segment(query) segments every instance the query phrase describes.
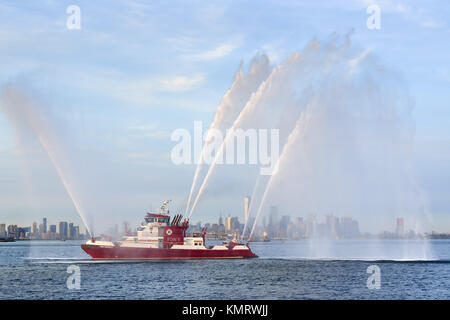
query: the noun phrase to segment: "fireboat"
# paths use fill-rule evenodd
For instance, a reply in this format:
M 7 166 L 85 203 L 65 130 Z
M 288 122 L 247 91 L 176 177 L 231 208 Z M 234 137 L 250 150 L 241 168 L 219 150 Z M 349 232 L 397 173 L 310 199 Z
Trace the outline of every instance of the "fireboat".
M 186 233 L 189 226 L 189 219 L 183 219 L 182 215 L 178 214 L 171 219 L 167 206 L 170 200 L 165 200 L 158 213 L 152 213 L 148 212 L 145 217 L 145 222 L 138 228 L 137 235 L 127 235 L 118 241 L 114 241 L 107 239 L 103 239 L 97 240 L 93 237 L 84 244 L 80 245 L 82 249 L 94 259 L 113 260 L 163 260 L 192 259 L 225 259 L 256 258 L 257 256 L 252 252 L 247 243 L 243 244 L 236 240 L 226 241 L 219 245 L 210 246 L 206 247 L 206 228 L 200 233 L 194 233 L 190 236 Z

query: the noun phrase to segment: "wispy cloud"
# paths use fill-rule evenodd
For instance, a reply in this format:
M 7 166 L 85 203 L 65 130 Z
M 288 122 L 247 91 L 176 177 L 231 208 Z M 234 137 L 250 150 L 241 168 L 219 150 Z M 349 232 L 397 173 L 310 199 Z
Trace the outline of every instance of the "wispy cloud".
M 197 74 L 191 77 L 183 76 L 177 76 L 159 80 L 159 90 L 164 91 L 187 91 L 192 90 L 198 87 L 204 82 L 206 78 L 204 74 Z
M 200 45 L 202 45 L 204 41 L 196 37 L 194 37 L 190 35 L 179 35 L 175 37 L 166 37 L 164 40 L 171 48 L 179 52 L 184 52 L 182 53 L 191 52 Z
M 229 55 L 236 49 L 242 46 L 243 42 L 243 36 L 235 36 L 228 40 L 216 45 L 211 48 L 210 46 L 211 40 L 205 38 L 201 38 L 190 35 L 182 35 L 175 37 L 168 37 L 164 39 L 169 45 L 173 49 L 182 54 L 185 59 L 193 61 L 210 61 L 219 59 Z
M 199 60 L 208 61 L 218 59 L 224 57 L 228 55 L 237 48 L 239 47 L 239 43 L 226 43 L 220 45 L 213 49 L 202 52 L 188 56 L 189 59 L 194 60 Z
M 145 138 L 160 139 L 169 139 L 171 135 L 171 131 L 165 130 L 157 129 L 158 125 L 153 123 L 152 124 L 131 126 L 127 128 L 130 130 L 130 131 L 136 132 L 127 136 L 132 137 Z
M 163 139 L 168 139 L 171 137 L 171 133 L 170 131 L 160 130 L 156 130 L 158 131 L 149 132 L 144 135 L 146 138 Z
M 146 131 L 153 130 L 158 127 L 157 126 L 156 124 L 152 123 L 153 124 L 139 125 L 129 126 L 128 129 L 134 131 Z
M 425 28 L 439 28 L 443 26 L 444 25 L 440 22 L 430 17 L 427 18 L 420 22 L 420 25 Z

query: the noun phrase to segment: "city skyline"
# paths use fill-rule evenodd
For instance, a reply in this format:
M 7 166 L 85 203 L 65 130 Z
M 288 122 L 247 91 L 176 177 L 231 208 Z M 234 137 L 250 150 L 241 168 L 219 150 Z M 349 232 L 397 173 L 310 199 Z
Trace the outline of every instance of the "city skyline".
M 333 240 L 346 239 L 376 238 L 395 239 L 405 238 L 410 239 L 429 237 L 431 236 L 449 238 L 450 232 L 437 232 L 433 230 L 429 232 L 417 233 L 410 228 L 405 228 L 404 219 L 400 217 L 393 220 L 392 228 L 388 230 L 382 230 L 372 233 L 360 229 L 358 221 L 349 216 L 339 217 L 331 215 L 317 216 L 319 215 L 311 215 L 307 217 L 292 217 L 288 215 L 283 215 L 278 218 L 278 214 L 272 212 L 267 219 L 263 219 L 263 225 L 256 227 L 253 239 L 261 240 L 267 236 L 268 239 L 283 239 L 287 240 L 314 239 L 329 239 Z M 242 237 L 244 224 L 239 222 L 239 217 L 227 215 L 224 221 L 221 215 L 219 218 L 218 223 L 206 222 L 203 225 L 200 221 L 190 227 L 192 231 L 199 232 L 206 228 L 208 234 L 215 236 L 219 235 L 223 235 Z M 271 207 L 273 211 L 277 211 L 276 207 Z M 248 231 L 246 235 L 248 238 Z
M 288 215 L 279 215 L 277 206 L 272 206 L 270 215 L 263 219 L 262 225 L 257 226 L 255 234 L 252 238 L 261 240 L 267 236 L 268 239 L 306 239 L 311 238 L 352 239 L 372 237 L 389 238 L 409 238 L 422 237 L 428 235 L 434 235 L 439 239 L 439 235 L 447 237 L 450 232 L 439 232 L 433 231 L 417 234 L 411 229 L 405 228 L 404 217 L 395 218 L 392 229 L 371 233 L 360 229 L 358 221 L 348 216 L 339 217 L 332 215 L 319 215 L 313 214 L 306 217 L 292 217 Z M 45 240 L 80 240 L 88 238 L 89 234 L 80 233 L 80 227 L 71 222 L 61 221 L 56 224 L 48 224 L 47 218 L 42 218 L 42 223 L 33 222 L 30 226 L 24 226 L 8 223 L 0 222 L 0 238 L 5 238 L 12 235 L 21 235 L 16 239 Z M 238 216 L 226 215 L 224 219 L 221 213 L 216 223 L 210 222 L 191 224 L 189 230 L 193 232 L 201 232 L 205 227 L 209 235 L 230 235 L 242 237 L 245 222 L 241 224 Z M 120 232 L 117 224 L 108 232 L 101 235 L 116 236 L 127 234 L 129 226 L 128 222 L 124 222 L 124 231 Z M 248 200 L 244 200 L 245 204 L 243 219 L 245 220 L 247 210 Z M 251 219 L 250 223 L 255 222 Z
M 5 223 L 0 221 L 0 238 L 13 238 L 19 240 L 81 240 L 86 238 L 87 234 L 80 232 L 80 227 L 72 222 L 61 221 L 56 224 L 48 224 L 47 218 L 42 218 L 42 223 L 39 224 L 35 221 L 29 226 L 13 224 L 14 223 Z

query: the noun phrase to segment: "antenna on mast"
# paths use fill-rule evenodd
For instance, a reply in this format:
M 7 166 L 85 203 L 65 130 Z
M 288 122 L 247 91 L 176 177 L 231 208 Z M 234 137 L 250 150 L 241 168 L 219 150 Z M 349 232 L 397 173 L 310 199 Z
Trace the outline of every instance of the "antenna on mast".
M 160 213 L 163 214 L 168 214 L 168 211 L 166 209 L 168 205 L 172 200 L 168 199 L 170 200 L 165 200 L 162 205 L 160 209 Z

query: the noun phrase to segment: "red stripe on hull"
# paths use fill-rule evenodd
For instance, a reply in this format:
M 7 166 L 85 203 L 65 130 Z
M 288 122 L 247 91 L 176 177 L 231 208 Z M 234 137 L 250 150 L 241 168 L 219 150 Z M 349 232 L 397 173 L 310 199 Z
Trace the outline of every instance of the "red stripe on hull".
M 257 256 L 250 250 L 222 250 L 200 249 L 174 249 L 152 248 L 111 247 L 105 247 L 94 245 L 90 245 L 82 244 L 82 249 L 94 259 L 128 259 L 132 260 L 151 259 L 159 259 L 163 260 L 168 259 L 214 259 L 237 258 L 256 258 Z

